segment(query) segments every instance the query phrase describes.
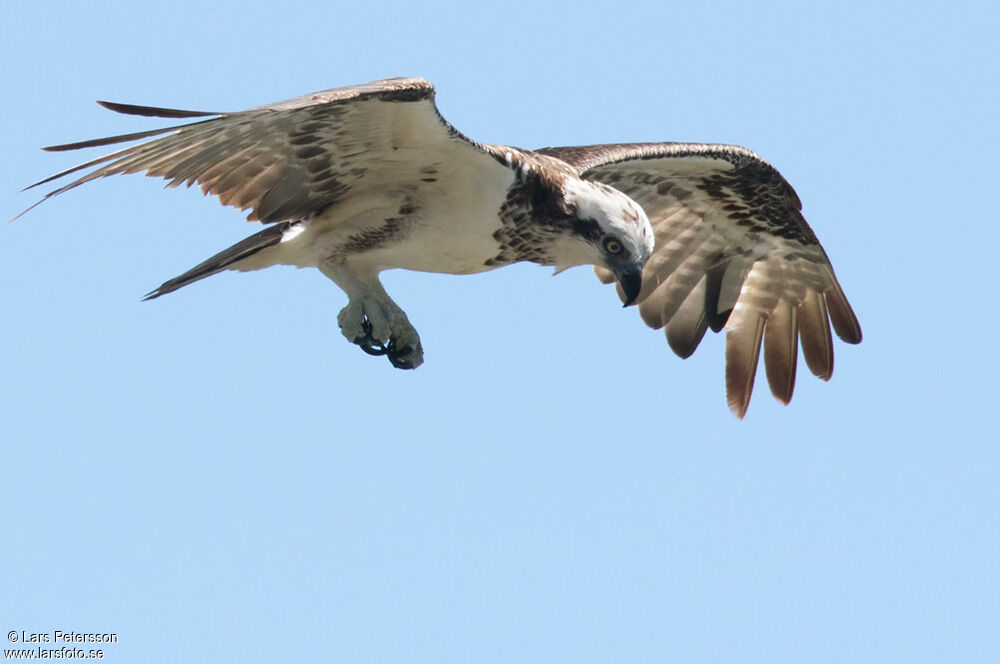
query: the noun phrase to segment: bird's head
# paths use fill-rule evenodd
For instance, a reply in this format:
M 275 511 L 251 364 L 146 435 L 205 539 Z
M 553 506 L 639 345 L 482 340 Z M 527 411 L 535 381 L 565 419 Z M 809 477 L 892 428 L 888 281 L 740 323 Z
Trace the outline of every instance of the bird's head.
M 576 265 L 591 264 L 606 268 L 615 274 L 626 296 L 626 306 L 634 303 L 640 292 L 643 267 L 653 251 L 654 236 L 648 217 L 639 205 L 623 193 L 606 185 L 570 177 L 562 186 L 563 207 L 570 216 L 570 232 L 562 235 L 555 241 L 552 253 L 557 272 Z

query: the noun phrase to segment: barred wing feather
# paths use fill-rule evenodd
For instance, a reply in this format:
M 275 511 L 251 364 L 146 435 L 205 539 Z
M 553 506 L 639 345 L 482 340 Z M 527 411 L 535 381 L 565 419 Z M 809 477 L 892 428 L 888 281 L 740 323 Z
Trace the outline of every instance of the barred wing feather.
M 825 381 L 834 371 L 830 321 L 839 338 L 852 345 L 861 342 L 861 329 L 819 241 L 800 213 L 801 204 L 793 189 L 772 166 L 744 147 L 705 144 L 659 143 L 545 148 L 538 151 L 567 161 L 586 179 L 602 182 L 623 192 L 642 205 L 655 229 L 655 250 L 645 267 L 638 307 L 642 319 L 653 329 L 663 328 L 670 346 L 681 358 L 692 354 L 708 329 L 726 332 L 726 382 L 729 407 L 741 418 L 749 405 L 762 344 L 767 378 L 773 396 L 787 404 L 793 395 L 799 342 L 809 370 Z M 614 276 L 599 267 L 596 274 L 605 283 L 614 283 Z
M 349 194 L 386 185 L 420 181 L 418 155 L 427 160 L 439 155 L 472 169 L 497 162 L 484 148 L 461 135 L 440 116 L 434 104 L 434 87 L 420 78 L 397 78 L 324 91 L 245 111 L 228 113 L 190 111 L 107 102 L 98 103 L 119 113 L 166 118 L 208 118 L 187 124 L 45 148 L 51 151 L 64 151 L 129 142 L 160 136 L 89 161 L 35 183 L 35 187 L 80 171 L 92 170 L 44 196 L 43 201 L 92 180 L 115 174 L 139 173 L 167 179 L 169 187 L 198 184 L 204 193 L 217 196 L 221 203 L 250 211 L 248 221 L 276 222 L 297 219 L 319 211 Z

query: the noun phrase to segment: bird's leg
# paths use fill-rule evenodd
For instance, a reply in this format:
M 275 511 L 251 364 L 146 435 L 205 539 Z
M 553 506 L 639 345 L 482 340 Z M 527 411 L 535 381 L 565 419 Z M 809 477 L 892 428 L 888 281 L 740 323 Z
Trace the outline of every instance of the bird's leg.
M 376 275 L 364 280 L 342 261 L 326 261 L 319 266 L 321 271 L 334 281 L 348 294 L 349 304 L 338 314 L 338 323 L 344 336 L 370 355 L 385 355 L 395 368 L 412 369 L 423 363 L 423 355 L 419 335 L 409 322 L 406 315 L 385 292 Z

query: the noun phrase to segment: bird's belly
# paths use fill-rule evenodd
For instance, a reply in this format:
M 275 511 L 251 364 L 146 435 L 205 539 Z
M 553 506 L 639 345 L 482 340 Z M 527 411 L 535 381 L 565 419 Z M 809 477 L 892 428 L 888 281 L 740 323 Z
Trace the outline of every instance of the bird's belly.
M 317 261 L 333 259 L 344 260 L 362 270 L 374 272 L 395 268 L 450 274 L 473 274 L 498 267 L 489 260 L 498 256 L 501 246 L 494 236 L 502 225 L 497 213 L 506 194 L 507 181 L 491 187 L 482 186 L 454 188 L 437 196 L 427 195 L 417 196 L 406 190 L 382 192 L 378 197 L 360 198 L 329 209 L 309 222 L 299 241 L 314 248 Z
M 441 224 L 421 218 L 416 219 L 394 239 L 387 240 L 383 245 L 372 248 L 355 256 L 351 262 L 367 262 L 377 270 L 400 268 L 428 272 L 454 274 L 473 274 L 493 269 L 498 266 L 486 263 L 499 253 L 500 247 L 493 235 L 500 226 L 499 220 L 469 219 L 462 222 Z

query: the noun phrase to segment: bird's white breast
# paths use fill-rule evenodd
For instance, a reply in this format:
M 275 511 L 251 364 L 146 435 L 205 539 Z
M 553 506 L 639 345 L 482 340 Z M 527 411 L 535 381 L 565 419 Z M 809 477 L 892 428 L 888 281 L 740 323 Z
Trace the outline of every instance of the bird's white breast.
M 493 235 L 502 226 L 497 213 L 506 198 L 516 175 L 509 169 L 470 172 L 436 162 L 434 182 L 388 184 L 377 191 L 348 197 L 307 221 L 301 232 L 278 245 L 273 259 L 275 263 L 314 266 L 329 257 L 344 253 L 346 259 L 360 270 L 375 272 L 397 268 L 451 274 L 468 274 L 494 269 L 485 262 L 498 254 L 499 246 Z M 388 227 L 394 230 L 392 236 L 364 251 L 349 250 L 344 247 L 355 247 L 359 238 L 377 237 L 380 230 Z

